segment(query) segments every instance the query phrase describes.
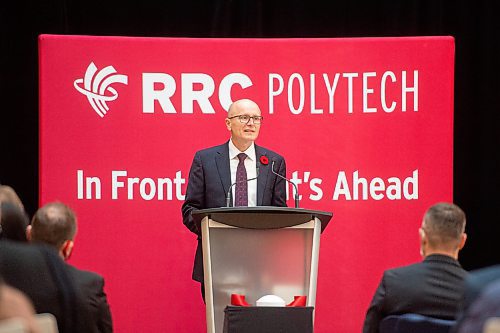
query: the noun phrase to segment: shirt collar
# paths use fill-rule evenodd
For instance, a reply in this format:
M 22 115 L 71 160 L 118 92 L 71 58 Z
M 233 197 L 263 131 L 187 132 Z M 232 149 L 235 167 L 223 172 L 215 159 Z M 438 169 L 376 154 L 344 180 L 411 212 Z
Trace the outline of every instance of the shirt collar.
M 440 262 L 444 262 L 460 266 L 461 267 L 460 263 L 454 258 L 450 256 L 442 254 L 433 254 L 429 255 L 424 258 L 424 262 L 436 262 L 436 261 Z
M 237 158 L 238 153 L 242 153 L 233 143 L 231 139 L 229 141 L 229 158 L 232 159 Z M 255 146 L 253 142 L 247 150 L 243 152 L 247 155 L 250 160 L 255 161 L 256 157 Z

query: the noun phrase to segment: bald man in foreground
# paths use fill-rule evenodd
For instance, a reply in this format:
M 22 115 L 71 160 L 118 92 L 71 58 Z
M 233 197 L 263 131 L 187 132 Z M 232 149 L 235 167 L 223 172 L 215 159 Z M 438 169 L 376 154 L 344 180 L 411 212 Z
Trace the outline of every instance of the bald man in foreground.
M 183 223 L 192 232 L 196 235 L 198 244 L 197 246 L 192 277 L 196 281 L 201 282 L 202 294 L 204 298 L 204 287 L 203 260 L 201 240 L 201 231 L 196 226 L 192 217 L 192 211 L 199 209 L 225 207 L 228 191 L 230 196 L 230 206 L 286 206 L 286 185 L 284 180 L 272 173 L 271 168 L 274 164 L 274 172 L 286 177 L 286 167 L 284 158 L 271 150 L 259 146 L 254 143 L 258 137 L 263 121 L 260 108 L 256 103 L 248 99 L 241 99 L 230 105 L 225 123 L 226 128 L 231 134 L 230 139 L 221 145 L 199 151 L 195 154 L 190 171 L 185 201 L 182 207 Z M 245 181 L 257 177 L 257 180 Z M 230 191 L 231 184 L 235 184 Z

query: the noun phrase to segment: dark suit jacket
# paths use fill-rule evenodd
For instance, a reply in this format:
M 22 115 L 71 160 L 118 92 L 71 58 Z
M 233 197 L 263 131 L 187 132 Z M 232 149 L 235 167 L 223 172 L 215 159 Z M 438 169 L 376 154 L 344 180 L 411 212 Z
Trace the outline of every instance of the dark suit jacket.
M 385 271 L 371 304 L 367 312 L 363 329 L 363 333 L 374 333 L 378 332 L 380 321 L 386 316 L 394 314 L 415 313 L 427 316 L 444 319 L 454 319 L 460 299 L 463 293 L 463 282 L 467 273 L 454 258 L 443 255 L 431 255 L 425 258 L 423 262 L 403 267 Z
M 32 301 L 37 313 L 51 313 L 56 317 L 59 333 L 92 333 L 97 331 L 90 325 L 90 312 L 81 294 L 70 275 L 66 265 L 53 248 L 47 246 L 21 243 L 20 242 L 0 241 L 0 274 L 6 283 L 24 292 Z
M 113 332 L 112 320 L 109 306 L 106 295 L 104 291 L 104 281 L 103 277 L 93 272 L 81 270 L 69 265 L 67 265 L 70 274 L 75 282 L 77 287 L 81 292 L 88 305 L 92 319 L 92 322 L 98 332 L 102 333 L 104 332 L 108 333 Z
M 203 262 L 201 242 L 201 231 L 196 226 L 191 215 L 192 211 L 198 209 L 226 207 L 226 196 L 231 184 L 231 179 L 228 142 L 221 145 L 199 151 L 195 154 L 190 171 L 185 201 L 182 207 L 183 223 L 188 229 L 197 235 L 198 244 L 196 252 L 192 278 L 197 281 L 203 282 Z M 272 173 L 271 168 L 272 162 L 275 162 L 274 171 L 284 176 L 286 175 L 286 167 L 284 158 L 278 154 L 262 147 L 255 145 L 256 159 L 260 161 L 261 156 L 266 156 L 270 162 L 266 165 L 260 163 L 257 185 L 257 206 L 286 206 L 286 182 Z

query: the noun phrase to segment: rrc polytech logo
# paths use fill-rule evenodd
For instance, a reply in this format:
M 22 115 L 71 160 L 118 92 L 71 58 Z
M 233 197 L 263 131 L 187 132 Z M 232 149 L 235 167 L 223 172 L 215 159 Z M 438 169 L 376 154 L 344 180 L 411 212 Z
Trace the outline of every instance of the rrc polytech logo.
M 118 96 L 118 92 L 109 85 L 116 83 L 128 84 L 128 76 L 117 73 L 113 66 L 108 66 L 98 71 L 97 67 L 92 61 L 86 70 L 84 78 L 80 78 L 74 81 L 74 86 L 78 91 L 86 96 L 90 104 L 97 114 L 102 118 L 106 114 L 109 109 L 106 102 L 116 100 Z M 83 87 L 81 86 L 83 82 Z
M 419 70 L 396 70 L 386 69 L 382 72 L 354 72 L 320 73 L 299 73 L 287 74 L 272 72 L 268 73 L 267 87 L 256 88 L 268 94 L 268 113 L 272 114 L 279 108 L 296 116 L 300 116 L 306 113 L 315 114 L 334 115 L 336 109 L 348 114 L 359 113 L 363 114 L 405 112 L 409 109 L 418 113 L 419 99 Z M 219 83 L 210 73 L 197 72 L 181 73 L 176 76 L 162 72 L 142 72 L 142 114 L 160 113 L 167 114 L 193 114 L 197 105 L 202 114 L 215 114 L 218 109 L 228 110 L 232 102 L 232 88 L 238 85 L 240 90 L 255 85 L 250 76 L 244 73 L 234 72 L 227 73 Z M 92 61 L 87 69 L 83 78 L 75 79 L 74 84 L 75 89 L 85 95 L 94 110 L 102 119 L 109 109 L 107 102 L 117 99 L 118 93 L 111 85 L 115 83 L 128 84 L 128 76 L 117 73 L 112 65 L 99 70 Z M 181 103 L 174 103 L 172 99 L 176 94 L 180 96 Z M 211 97 L 218 94 L 218 100 Z M 131 96 L 139 96 L 138 92 Z M 284 105 L 284 101 L 288 101 L 288 105 Z M 361 99 L 361 103 L 354 102 Z

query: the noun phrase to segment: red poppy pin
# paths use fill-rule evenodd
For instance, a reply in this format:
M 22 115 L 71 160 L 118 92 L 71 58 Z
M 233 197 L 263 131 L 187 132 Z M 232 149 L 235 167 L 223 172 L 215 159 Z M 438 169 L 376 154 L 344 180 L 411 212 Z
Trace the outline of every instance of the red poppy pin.
M 260 160 L 261 164 L 266 165 L 268 165 L 269 161 L 267 157 L 263 155 L 260 158 Z

